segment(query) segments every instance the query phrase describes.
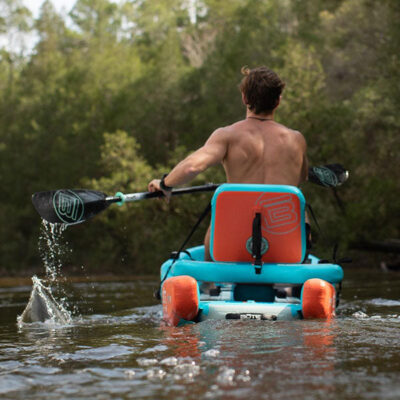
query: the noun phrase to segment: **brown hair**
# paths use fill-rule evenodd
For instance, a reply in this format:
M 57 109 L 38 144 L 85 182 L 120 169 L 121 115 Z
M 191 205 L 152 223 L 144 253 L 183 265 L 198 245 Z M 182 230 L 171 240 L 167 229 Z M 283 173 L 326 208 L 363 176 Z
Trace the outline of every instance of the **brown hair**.
M 239 86 L 241 91 L 244 95 L 245 101 L 251 111 L 255 112 L 257 114 L 270 112 L 278 106 L 280 96 L 285 86 L 285 84 L 276 73 L 266 67 L 263 66 L 252 69 L 246 67 L 242 67 L 241 71 L 244 76 Z

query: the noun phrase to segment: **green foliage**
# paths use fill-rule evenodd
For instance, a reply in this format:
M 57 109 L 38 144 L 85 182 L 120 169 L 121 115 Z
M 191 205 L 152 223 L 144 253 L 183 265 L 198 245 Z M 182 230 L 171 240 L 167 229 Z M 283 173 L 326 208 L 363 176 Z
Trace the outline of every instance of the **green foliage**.
M 85 263 L 89 265 L 88 269 L 95 264 L 116 272 L 124 273 L 128 268 L 135 264 L 135 271 L 141 273 L 156 272 L 154 265 L 159 265 L 169 254 L 173 249 L 177 249 L 196 220 L 196 216 L 206 204 L 210 195 L 200 194 L 184 199 L 175 199 L 169 204 L 162 200 L 154 200 L 137 203 L 132 203 L 120 207 L 114 206 L 87 225 L 88 232 L 85 236 L 89 240 L 79 241 L 74 238 L 74 232 L 70 232 L 70 239 L 77 242 L 74 247 L 78 249 L 79 256 L 86 248 L 93 248 L 93 252 Z M 111 134 L 105 133 L 104 138 L 104 143 L 101 147 L 101 159 L 99 165 L 102 171 L 102 178 L 83 182 L 86 187 L 112 194 L 124 187 L 125 193 L 138 192 L 145 190 L 149 181 L 155 176 L 161 176 L 161 171 L 150 167 L 148 163 L 141 155 L 141 149 L 136 140 L 123 131 L 118 131 Z M 171 158 L 171 165 L 179 160 L 185 152 L 181 147 Z M 205 223 L 194 239 L 201 242 L 206 226 Z M 200 176 L 195 183 L 204 183 L 205 176 Z M 97 239 L 94 244 L 92 235 L 96 235 Z M 100 235 L 95 232 L 107 232 Z
M 0 34 L 11 34 L 15 31 L 20 32 L 24 32 L 29 31 L 30 25 L 30 20 L 31 14 L 29 10 L 24 6 L 22 0 L 0 0 Z
M 263 0 L 143 1 L 78 0 L 72 10 L 69 24 L 55 11 L 51 0 L 44 2 L 39 16 L 34 22 L 21 0 L 0 0 L 0 31 L 10 42 L 0 50 L 0 269 L 10 272 L 40 266 L 37 244 L 39 220 L 30 203 L 30 195 L 36 191 L 67 187 L 88 187 L 109 193 L 145 191 L 149 180 L 165 173 L 187 154 L 203 144 L 213 130 L 241 119 L 245 115 L 238 88 L 241 66 L 267 65 L 278 72 L 287 84 L 277 116 L 279 122 L 301 131 L 307 138 L 310 164 L 341 162 L 351 170 L 351 180 L 336 193 L 307 185 L 303 188 L 317 215 L 325 233 L 326 241 L 319 237 L 321 247 L 338 240 L 345 244 L 358 240 L 398 238 L 400 208 L 396 196 L 399 190 L 400 68 L 400 9 L 398 1 L 342 0 Z M 178 247 L 205 206 L 210 194 L 177 197 L 169 204 L 155 200 L 111 208 L 89 223 L 66 230 L 74 251 L 71 263 L 94 271 L 157 272 L 160 262 Z M 14 39 L 26 32 L 34 33 L 40 38 L 30 55 L 24 56 Z M 225 180 L 222 168 L 213 168 L 200 176 L 192 184 Z M 201 243 L 207 223 L 193 238 L 193 243 Z

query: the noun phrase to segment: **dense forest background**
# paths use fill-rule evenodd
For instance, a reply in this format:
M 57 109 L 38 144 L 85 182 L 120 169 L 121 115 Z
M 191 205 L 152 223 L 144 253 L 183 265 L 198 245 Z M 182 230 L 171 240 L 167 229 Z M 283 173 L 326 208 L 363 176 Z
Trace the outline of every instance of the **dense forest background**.
M 107 0 L 78 0 L 67 19 L 57 14 L 50 0 L 45 2 L 37 19 L 33 19 L 20 0 L 0 0 L 0 32 L 15 41 L 20 34 L 37 35 L 38 41 L 31 52 L 5 46 L 0 51 L 0 267 L 2 274 L 21 274 L 28 270 L 42 270 L 38 242 L 41 220 L 31 205 L 31 194 L 38 191 L 63 188 L 94 188 L 108 193 L 145 191 L 149 180 L 166 172 L 181 158 L 201 145 L 213 130 L 241 119 L 245 114 L 238 88 L 241 67 L 265 65 L 275 70 L 287 84 L 277 116 L 278 121 L 302 132 L 307 139 L 310 165 L 339 162 L 351 170 L 351 179 L 336 192 L 306 184 L 302 188 L 319 219 L 325 238 L 317 233 L 319 253 L 328 252 L 328 242 L 340 242 L 343 249 L 355 247 L 360 243 L 400 238 L 399 180 L 400 174 L 400 2 L 396 0 L 168 0 L 130 0 L 116 4 Z M 162 260 L 178 247 L 211 197 L 208 193 L 175 198 L 170 205 L 156 199 L 112 208 L 87 223 L 68 228 L 65 234 L 72 251 L 66 264 L 79 271 L 82 265 L 90 272 L 156 273 Z M 192 184 L 224 181 L 223 170 L 215 168 L 198 177 Z M 205 223 L 192 241 L 199 244 L 206 228 Z

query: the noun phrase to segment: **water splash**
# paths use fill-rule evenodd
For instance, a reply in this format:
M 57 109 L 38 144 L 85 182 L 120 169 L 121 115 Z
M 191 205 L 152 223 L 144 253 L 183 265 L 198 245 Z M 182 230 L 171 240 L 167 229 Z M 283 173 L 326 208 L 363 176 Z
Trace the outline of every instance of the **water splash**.
M 72 322 L 71 314 L 64 308 L 62 304 L 55 299 L 50 288 L 46 287 L 38 277 L 34 276 L 32 278 L 33 286 L 27 306 L 21 315 L 17 317 L 18 326 L 21 327 L 24 323 L 41 322 L 49 321 L 50 322 L 60 324 L 67 324 Z
M 21 315 L 17 317 L 18 327 L 25 323 L 40 322 L 50 322 L 64 325 L 72 322 L 72 312 L 78 313 L 74 307 L 73 312 L 68 311 L 69 305 L 67 299 L 68 298 L 64 285 L 65 279 L 61 271 L 65 257 L 70 251 L 68 247 L 68 242 L 64 241 L 62 236 L 68 225 L 58 224 L 51 224 L 42 219 L 42 225 L 39 240 L 39 250 L 45 269 L 45 279 L 40 279 L 36 276 L 32 277 L 33 286 L 27 306 Z
M 68 294 L 65 288 L 66 278 L 62 272 L 62 268 L 68 256 L 72 251 L 68 243 L 63 236 L 68 226 L 64 224 L 52 224 L 44 220 L 42 220 L 41 232 L 39 238 L 39 251 L 45 268 L 46 278 L 46 283 L 52 294 L 65 309 L 71 310 L 71 313 L 78 316 L 79 312 L 76 306 L 68 303 Z
M 52 224 L 42 219 L 42 225 L 39 240 L 39 250 L 45 269 L 47 279 L 52 283 L 57 283 L 58 279 L 61 274 L 61 268 L 63 264 L 64 256 L 70 251 L 68 247 L 68 242 L 64 242 L 62 238 L 63 234 L 67 228 L 67 225 L 63 224 Z

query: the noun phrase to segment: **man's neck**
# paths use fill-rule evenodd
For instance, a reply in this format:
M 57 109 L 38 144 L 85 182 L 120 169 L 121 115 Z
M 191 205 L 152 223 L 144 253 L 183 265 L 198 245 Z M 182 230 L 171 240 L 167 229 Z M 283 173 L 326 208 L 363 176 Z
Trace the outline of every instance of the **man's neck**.
M 248 109 L 247 108 L 246 114 L 246 118 L 250 118 L 264 120 L 273 120 L 274 118 L 274 112 L 268 113 L 261 113 L 257 114 Z

